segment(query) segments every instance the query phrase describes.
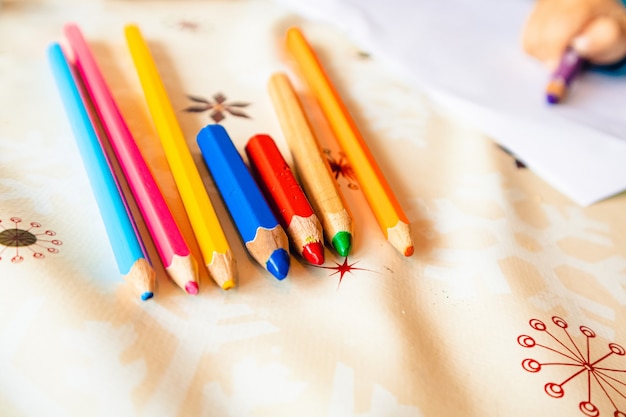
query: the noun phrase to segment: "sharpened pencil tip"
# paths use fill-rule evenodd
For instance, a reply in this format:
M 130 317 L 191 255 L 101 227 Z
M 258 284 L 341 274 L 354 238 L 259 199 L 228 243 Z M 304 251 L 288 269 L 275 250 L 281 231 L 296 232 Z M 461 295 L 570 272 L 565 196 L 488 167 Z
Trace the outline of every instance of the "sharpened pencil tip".
M 332 245 L 341 256 L 344 257 L 348 256 L 351 248 L 351 243 L 352 237 L 349 232 L 338 232 L 332 239 Z
M 290 262 L 290 256 L 288 252 L 284 249 L 280 248 L 275 250 L 270 256 L 266 263 L 266 269 L 273 275 L 280 280 L 284 279 L 287 275 L 289 270 Z
M 547 102 L 550 104 L 555 104 L 559 103 L 560 100 L 558 96 L 551 94 L 547 94 L 546 97 Z
M 405 249 L 404 256 L 409 257 L 413 255 L 414 251 L 414 246 L 410 246 Z
M 317 241 L 318 242 L 312 242 L 305 245 L 302 250 L 302 255 L 305 260 L 312 264 L 317 265 L 322 265 L 324 262 L 324 248 L 321 242 Z
M 188 281 L 185 286 L 185 290 L 188 294 L 193 295 L 197 295 L 199 291 L 199 288 L 198 283 L 197 283 L 193 281 Z
M 152 298 L 154 294 L 152 293 L 154 292 L 144 292 L 141 296 L 142 301 L 146 301 Z
M 548 85 L 546 89 L 546 99 L 549 104 L 557 104 L 562 100 L 566 93 L 567 84 L 564 80 L 560 79 L 552 80 Z
M 232 280 L 228 280 L 223 283 L 222 288 L 224 290 L 229 290 L 235 287 L 235 282 Z

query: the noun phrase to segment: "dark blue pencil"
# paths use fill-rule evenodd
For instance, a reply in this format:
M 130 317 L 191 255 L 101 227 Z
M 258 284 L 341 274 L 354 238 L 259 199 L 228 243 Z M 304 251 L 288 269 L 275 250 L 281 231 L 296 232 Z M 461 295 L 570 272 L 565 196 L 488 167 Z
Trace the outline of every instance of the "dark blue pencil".
M 225 129 L 220 125 L 207 125 L 197 134 L 197 142 L 207 166 L 246 247 L 251 256 L 277 278 L 282 280 L 287 276 L 290 264 L 287 235 L 280 225 L 247 167 Z

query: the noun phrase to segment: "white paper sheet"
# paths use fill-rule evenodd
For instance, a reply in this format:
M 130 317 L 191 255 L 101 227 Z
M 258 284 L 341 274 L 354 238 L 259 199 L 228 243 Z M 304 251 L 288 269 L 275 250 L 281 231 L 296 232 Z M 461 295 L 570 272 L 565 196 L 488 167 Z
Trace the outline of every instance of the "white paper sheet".
M 556 107 L 545 103 L 544 90 L 549 74 L 543 66 L 522 51 L 520 41 L 523 24 L 533 4 L 526 0 L 448 0 L 444 2 L 424 0 L 405 1 L 401 0 L 324 0 L 311 5 L 299 0 L 283 0 L 308 17 L 327 20 L 346 30 L 361 46 L 404 72 L 411 81 L 426 89 L 508 149 L 554 187 L 580 205 L 589 205 L 626 189 L 626 78 L 587 73 L 577 79 L 566 102 Z

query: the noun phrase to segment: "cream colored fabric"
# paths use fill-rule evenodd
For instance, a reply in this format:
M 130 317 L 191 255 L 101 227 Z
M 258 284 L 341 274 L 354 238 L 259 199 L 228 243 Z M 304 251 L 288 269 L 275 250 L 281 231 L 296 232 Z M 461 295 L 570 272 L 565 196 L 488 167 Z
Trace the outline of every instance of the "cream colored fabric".
M 619 196 L 585 209 L 577 206 L 522 167 L 486 137 L 450 117 L 372 58 L 365 56 L 335 29 L 302 20 L 280 5 L 264 1 L 13 1 L 3 3 L 0 13 L 0 230 L 29 229 L 38 242 L 26 247 L 0 245 L 0 415 L 10 417 L 35 416 L 313 416 L 576 416 L 625 414 L 626 278 L 626 196 Z M 212 120 L 210 111 L 191 112 L 183 110 L 196 104 L 188 95 L 211 102 L 223 99 L 222 123 L 240 150 L 254 133 L 272 134 L 287 159 L 291 160 L 265 88 L 271 72 L 291 69 L 281 47 L 282 34 L 291 24 L 300 26 L 320 55 L 410 219 L 416 247 L 414 257 L 402 258 L 386 241 L 346 165 L 337 178 L 355 220 L 355 246 L 346 263 L 328 250 L 324 268 L 310 266 L 294 255 L 289 278 L 279 283 L 247 255 L 195 146 L 195 133 Z M 149 116 L 123 35 L 123 25 L 137 22 L 148 40 L 190 146 L 238 261 L 239 287 L 224 293 L 203 273 L 199 296 L 188 296 L 167 279 L 150 240 L 147 244 L 159 278 L 155 299 L 142 303 L 121 280 L 45 56 L 48 43 L 61 40 L 63 23 L 76 21 L 87 38 L 127 121 L 190 239 L 190 229 Z M 345 161 L 311 99 L 307 105 L 328 155 L 340 166 Z

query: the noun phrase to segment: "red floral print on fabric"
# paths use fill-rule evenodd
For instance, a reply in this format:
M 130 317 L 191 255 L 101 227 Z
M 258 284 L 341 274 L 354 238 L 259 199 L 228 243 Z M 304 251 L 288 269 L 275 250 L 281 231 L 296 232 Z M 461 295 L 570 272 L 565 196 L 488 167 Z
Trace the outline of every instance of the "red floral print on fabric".
M 580 335 L 573 337 L 568 327 L 568 323 L 560 317 L 554 316 L 551 321 L 556 327 L 555 332 L 551 331 L 545 323 L 537 319 L 531 319 L 529 323 L 531 328 L 540 334 L 536 337 L 525 335 L 520 335 L 517 340 L 519 345 L 525 348 L 542 350 L 555 360 L 543 362 L 530 358 L 522 360 L 522 368 L 528 372 L 537 373 L 547 368 L 556 367 L 567 370 L 568 377 L 560 378 L 560 382 L 549 382 L 545 384 L 544 389 L 547 395 L 554 398 L 563 398 L 566 392 L 565 386 L 576 380 L 581 380 L 586 384 L 587 396 L 579 404 L 579 410 L 585 416 L 596 417 L 601 415 L 597 399 L 604 396 L 612 406 L 612 417 L 625 417 L 626 384 L 625 369 L 622 361 L 621 366 L 616 366 L 614 359 L 625 356 L 626 351 L 623 347 L 615 343 L 608 343 L 604 349 L 596 337 L 596 333 L 587 326 L 579 326 Z

